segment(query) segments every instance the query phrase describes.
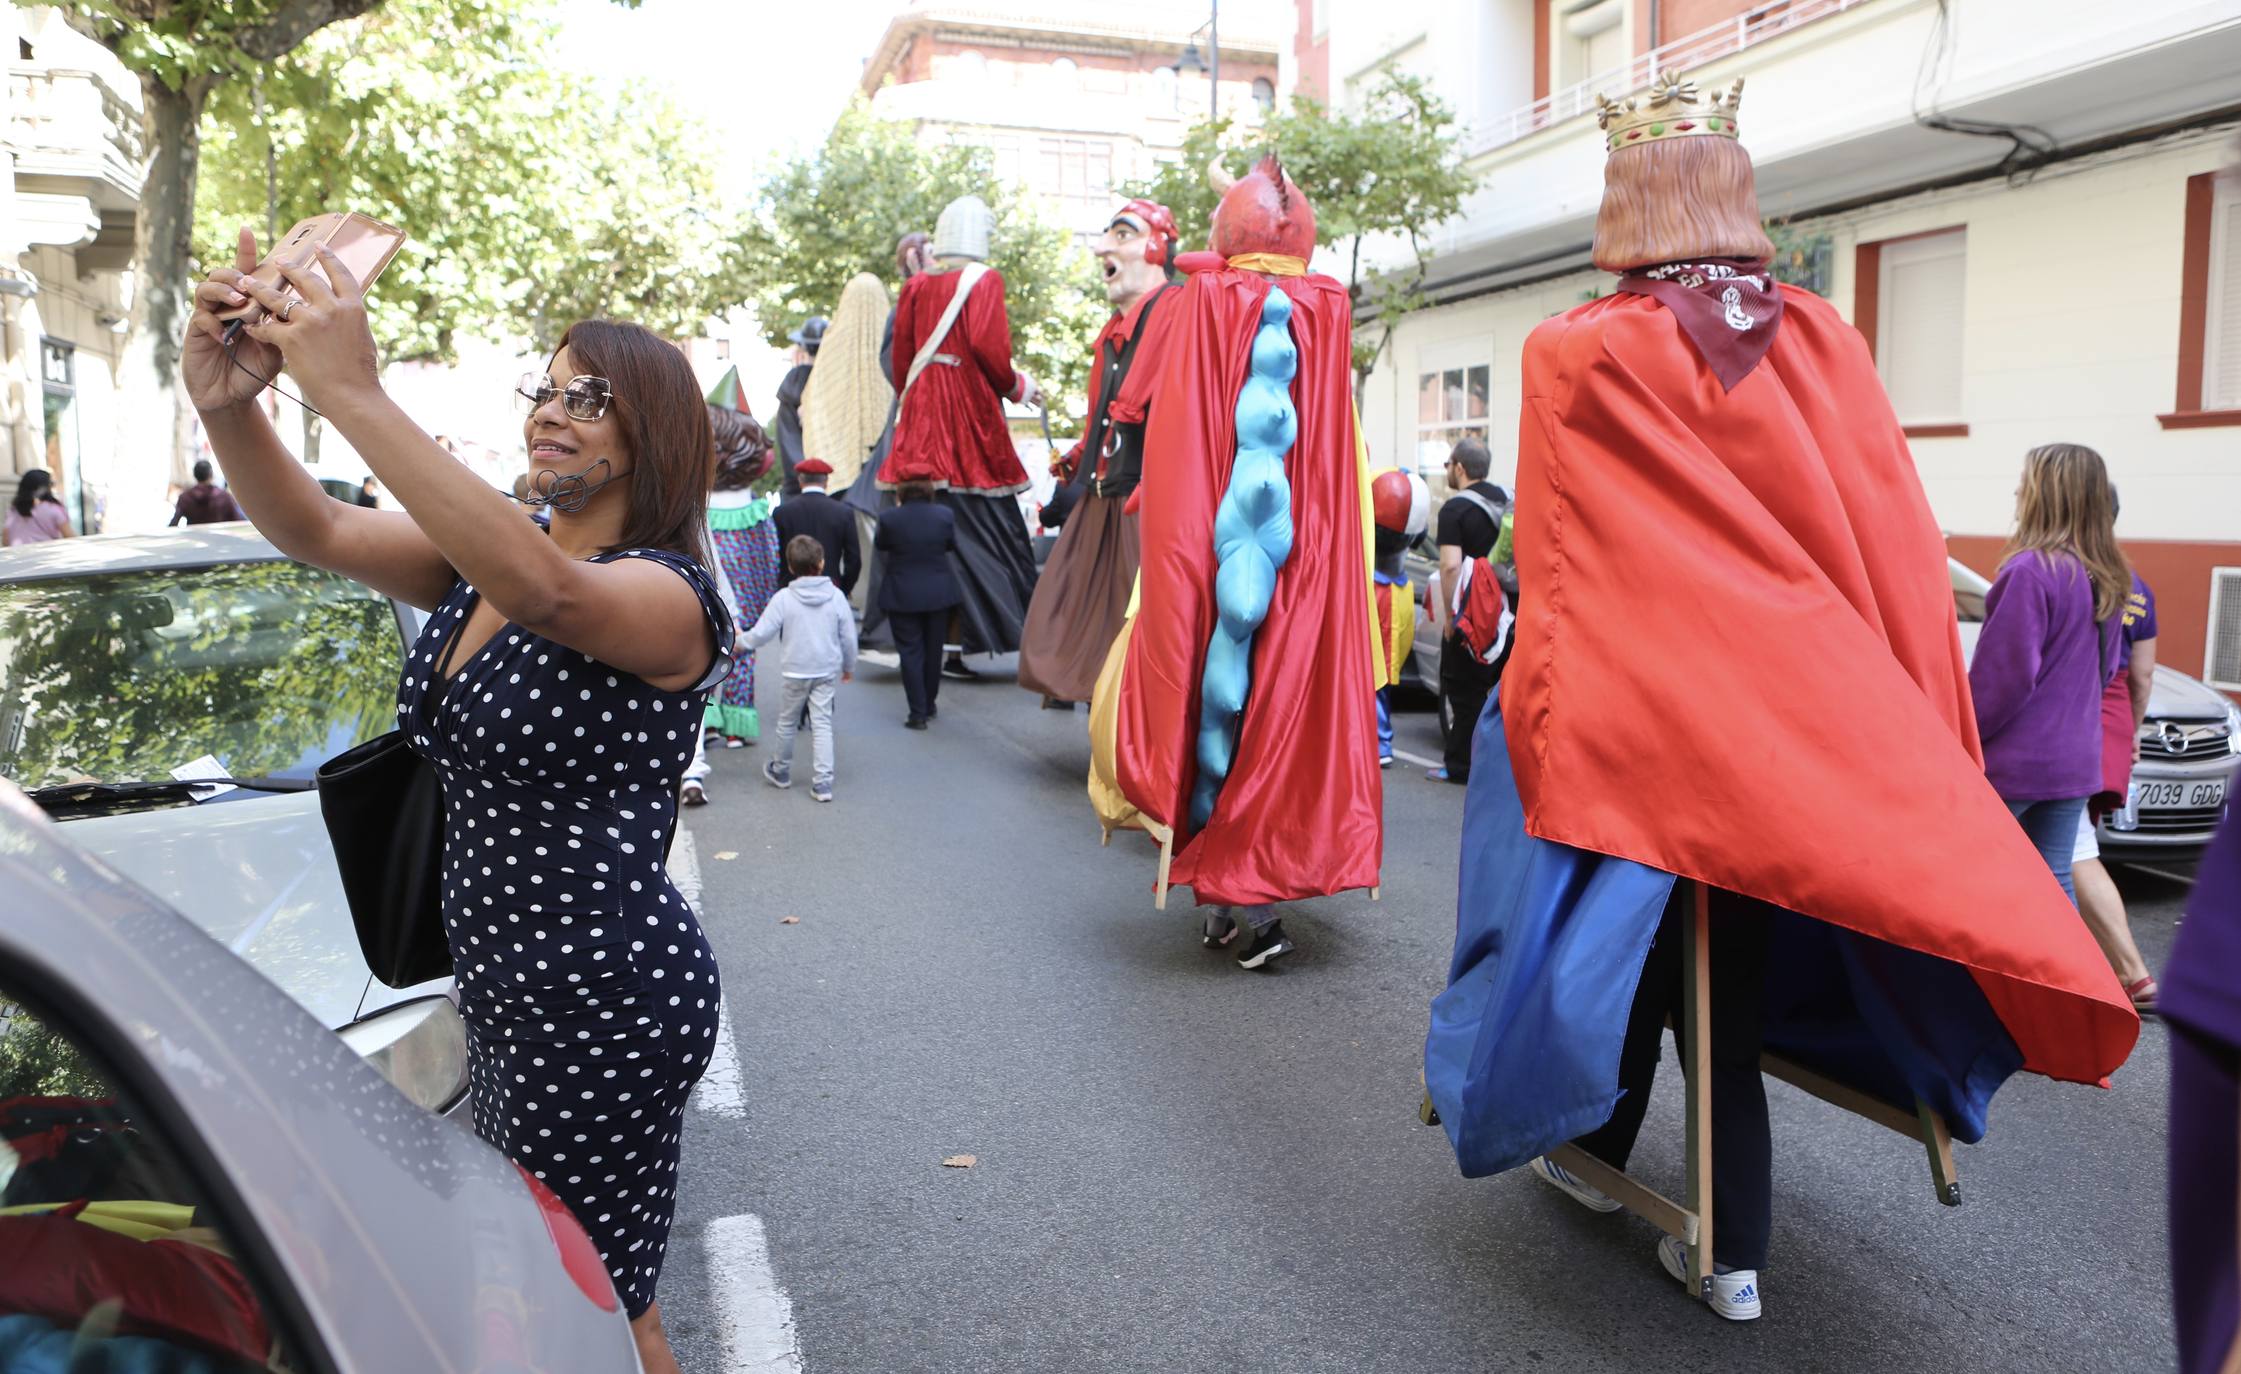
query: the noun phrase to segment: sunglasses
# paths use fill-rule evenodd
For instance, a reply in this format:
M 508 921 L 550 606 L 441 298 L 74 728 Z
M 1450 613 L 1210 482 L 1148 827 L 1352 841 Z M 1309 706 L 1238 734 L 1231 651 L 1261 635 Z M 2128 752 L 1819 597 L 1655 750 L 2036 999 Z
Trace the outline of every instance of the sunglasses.
M 603 418 L 613 398 L 610 384 L 606 378 L 591 376 L 575 376 L 563 386 L 556 386 L 545 374 L 532 373 L 523 375 L 516 387 L 519 408 L 523 414 L 532 414 L 558 396 L 566 414 L 573 420 L 594 421 Z

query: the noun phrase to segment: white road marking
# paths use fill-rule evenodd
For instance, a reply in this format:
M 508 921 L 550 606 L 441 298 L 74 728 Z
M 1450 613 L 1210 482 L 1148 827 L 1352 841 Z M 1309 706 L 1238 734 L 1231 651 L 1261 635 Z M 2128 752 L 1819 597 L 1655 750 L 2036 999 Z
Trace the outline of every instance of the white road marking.
M 1440 760 L 1430 758 L 1395 749 L 1393 753 L 1393 757 L 1403 762 L 1427 768 L 1438 768 L 1444 766 Z
M 718 1031 L 712 1050 L 710 1062 L 694 1091 L 692 1102 L 703 1111 L 738 1120 L 746 1118 L 742 1070 L 736 1046 L 736 1039 L 728 1011 L 728 1001 L 719 1000 Z
M 742 1070 L 727 1002 L 719 1001 L 718 1031 L 708 1066 L 694 1092 L 692 1100 L 702 1111 L 742 1121 L 746 1115 Z M 680 825 L 667 865 L 672 879 L 696 913 L 704 915 L 701 900 L 702 890 L 695 838 L 690 829 Z
M 789 1297 L 774 1277 L 763 1224 L 753 1213 L 716 1219 L 705 1229 L 703 1241 L 724 1352 L 722 1369 L 747 1374 L 799 1374 L 804 1369 Z
M 869 662 L 883 667 L 894 668 L 899 667 L 899 654 L 881 650 L 860 650 L 857 657 L 862 661 Z

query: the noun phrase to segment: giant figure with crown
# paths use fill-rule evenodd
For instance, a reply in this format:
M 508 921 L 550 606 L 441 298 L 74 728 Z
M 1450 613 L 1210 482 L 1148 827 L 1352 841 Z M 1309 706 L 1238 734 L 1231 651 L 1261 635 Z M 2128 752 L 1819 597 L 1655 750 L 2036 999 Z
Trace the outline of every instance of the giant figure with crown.
M 1172 835 L 1172 877 L 1208 909 L 1203 942 L 1219 949 L 1246 932 L 1235 958 L 1255 970 L 1292 949 L 1275 904 L 1376 885 L 1381 858 L 1382 810 L 1374 716 L 1377 647 L 1371 604 L 1367 475 L 1351 398 L 1350 300 L 1343 284 L 1306 269 L 1315 242 L 1314 211 L 1272 153 L 1226 188 L 1212 221 L 1209 252 L 1180 257 L 1188 281 L 1173 304 L 1174 331 L 1158 364 L 1144 444 L 1139 607 L 1101 677 L 1093 715 L 1100 769 L 1091 786 L 1102 815 L 1118 797 Z
M 1708 948 L 1712 1310 L 1739 1321 L 1758 1316 L 1771 1222 L 1770 1130 L 1759 1065 L 1762 1047 L 1913 1116 L 1919 1103 L 1967 1142 L 1983 1136 L 1992 1094 L 2016 1070 L 2096 1084 L 2125 1060 L 2138 1018 L 2048 869 L 1984 778 L 1941 535 L 1863 339 L 1816 295 L 1775 282 L 1737 119 L 1742 83 L 1710 96 L 1669 75 L 1642 97 L 1602 108 L 1608 163 L 1592 255 L 1617 289 L 1538 326 L 1524 346 L 1515 535 L 1523 604 L 1499 701 L 1480 719 L 1464 819 L 1457 933 L 1446 990 L 1434 1001 L 1424 1063 L 1428 1092 L 1467 1176 L 1524 1166 L 1599 1212 L 1620 1204 L 1544 1155 L 1565 1141 L 1622 1170 L 1640 1127 L 1666 1016 L 1681 1004 L 1679 907 L 1703 894 Z M 1667 1272 L 1682 1278 L 1682 1246 L 1668 1237 L 1658 1250 Z

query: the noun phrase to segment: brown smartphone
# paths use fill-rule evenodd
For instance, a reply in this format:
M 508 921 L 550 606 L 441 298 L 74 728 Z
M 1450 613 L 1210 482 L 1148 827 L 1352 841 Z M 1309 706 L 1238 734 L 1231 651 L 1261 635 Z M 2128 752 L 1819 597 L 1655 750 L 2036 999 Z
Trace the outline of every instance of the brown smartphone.
M 308 254 L 321 244 L 332 250 L 363 287 L 369 287 L 407 241 L 404 231 L 356 212 L 332 212 L 299 221 L 259 264 L 249 277 L 269 286 L 279 287 L 293 300 L 301 294 L 284 283 L 276 259 L 287 254 Z M 218 314 L 219 321 L 259 321 L 269 313 L 261 303 L 253 302 Z M 310 266 L 318 271 L 315 257 Z

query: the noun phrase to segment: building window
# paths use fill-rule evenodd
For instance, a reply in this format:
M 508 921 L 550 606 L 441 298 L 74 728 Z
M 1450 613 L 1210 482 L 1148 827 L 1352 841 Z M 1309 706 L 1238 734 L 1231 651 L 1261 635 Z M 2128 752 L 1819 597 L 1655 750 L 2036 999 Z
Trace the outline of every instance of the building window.
M 1164 66 L 1154 70 L 1152 74 L 1153 88 L 1152 109 L 1159 112 L 1171 112 L 1180 108 L 1178 74 L 1173 66 Z
M 1114 149 L 1109 141 L 1047 138 L 1041 140 L 1034 190 L 1060 201 L 1069 223 L 1108 213 L 1110 209 Z
M 1466 437 L 1488 440 L 1492 366 L 1484 360 L 1491 350 L 1477 340 L 1426 350 L 1420 354 L 1417 412 L 1417 469 L 1432 484 L 1438 485 L 1454 442 Z
M 1870 345 L 1881 377 L 1898 419 L 1911 437 L 1954 437 L 1968 432 L 1963 419 L 1963 351 L 1966 244 L 1965 229 L 1949 229 L 1859 246 L 1854 321 Z
M 2206 173 L 2188 179 L 2186 190 L 2176 405 L 2173 413 L 2157 417 L 2166 429 L 2241 424 L 2241 174 Z
M 1618 72 L 1628 65 L 1632 54 L 1629 41 L 1628 0 L 1557 0 L 1550 37 L 1554 47 L 1552 66 L 1557 88 L 1570 87 Z
M 1271 112 L 1275 104 L 1276 92 L 1274 84 L 1267 77 L 1255 77 L 1251 85 L 1252 100 L 1263 114 Z
M 75 402 L 75 346 L 52 338 L 41 339 L 44 429 L 46 438 L 44 464 L 53 479 L 59 497 L 79 534 L 99 533 L 100 521 L 89 517 L 79 444 L 78 412 Z

